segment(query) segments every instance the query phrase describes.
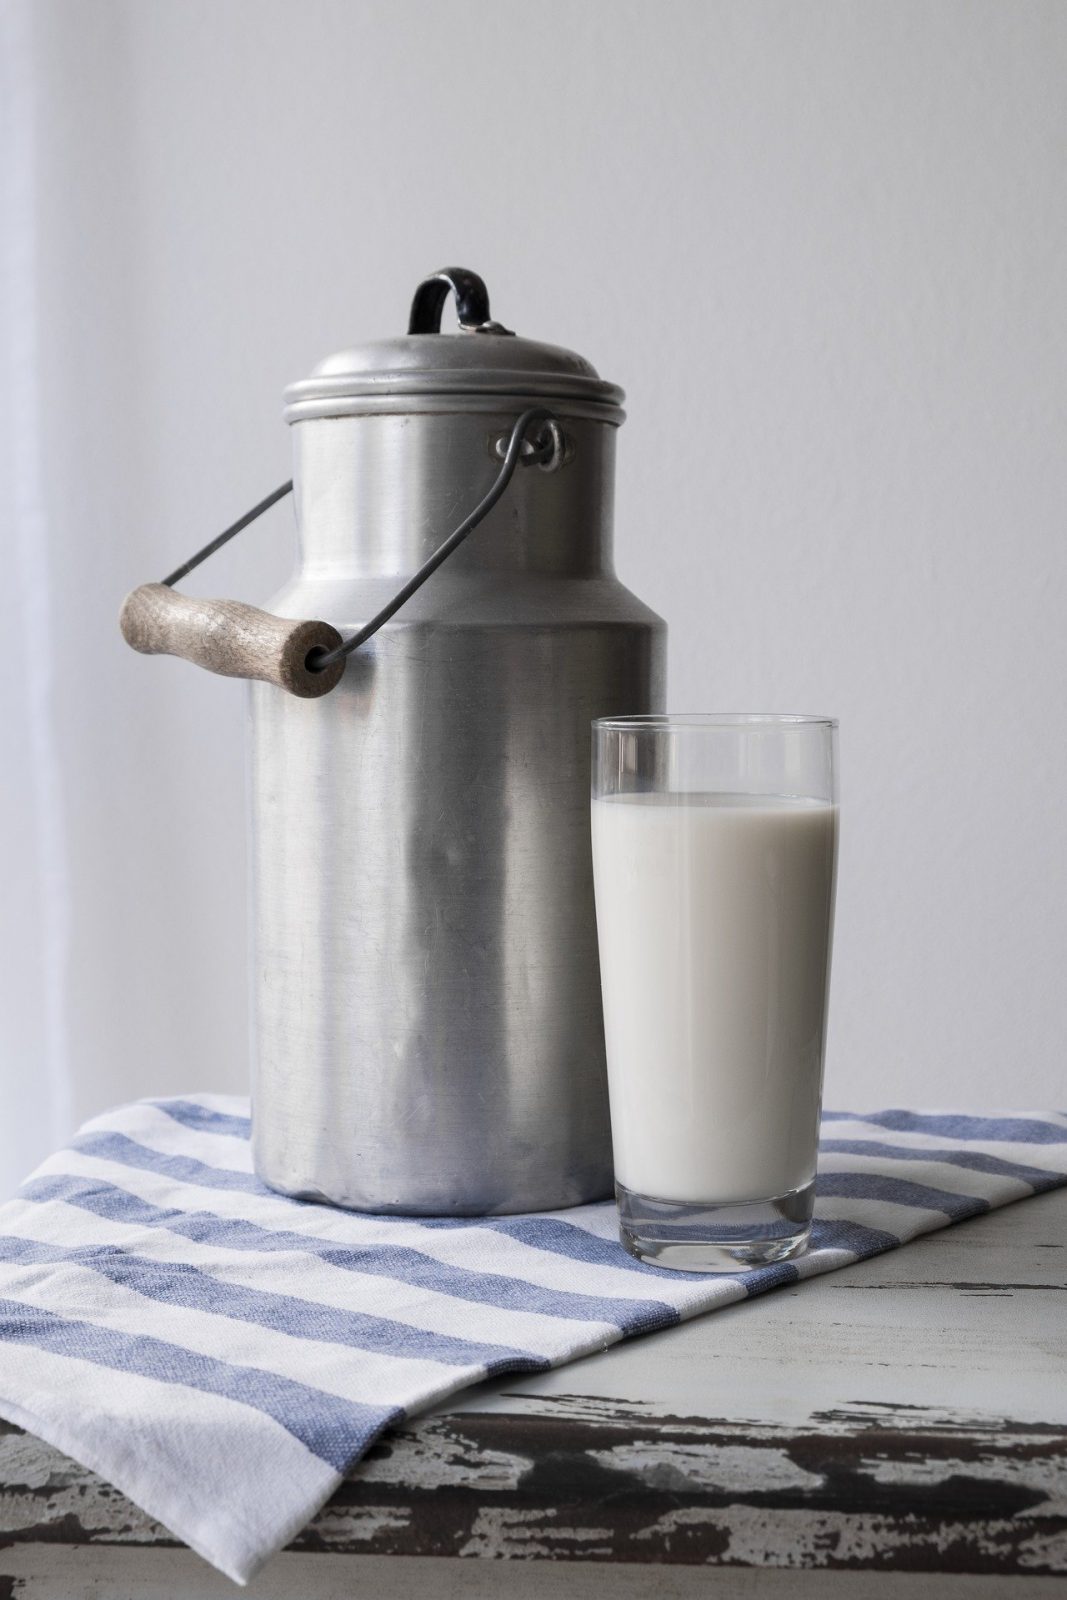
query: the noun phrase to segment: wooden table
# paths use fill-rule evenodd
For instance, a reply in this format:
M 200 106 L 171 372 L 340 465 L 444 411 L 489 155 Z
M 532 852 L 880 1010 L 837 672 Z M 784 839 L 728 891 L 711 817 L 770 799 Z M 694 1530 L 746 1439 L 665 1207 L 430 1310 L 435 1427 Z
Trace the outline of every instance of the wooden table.
M 674 1597 L 915 1597 L 1067 1597 L 1067 1191 L 1059 1191 L 946 1230 L 883 1257 L 728 1309 L 546 1374 L 485 1385 L 389 1436 L 353 1474 L 308 1530 L 245 1591 L 254 1600 L 453 1600 Z M 238 1592 L 101 1480 L 16 1428 L 4 1427 L 0 1441 L 0 1600 L 206 1600 Z

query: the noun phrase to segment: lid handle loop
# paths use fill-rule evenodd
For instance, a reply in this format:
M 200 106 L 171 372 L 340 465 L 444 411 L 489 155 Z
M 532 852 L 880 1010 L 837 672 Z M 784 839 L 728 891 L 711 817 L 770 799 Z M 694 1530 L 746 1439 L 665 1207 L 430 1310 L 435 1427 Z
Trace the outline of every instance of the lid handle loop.
M 416 289 L 412 304 L 408 330 L 409 334 L 440 334 L 441 318 L 449 293 L 454 296 L 460 329 L 465 332 L 489 332 L 506 335 L 511 332 L 491 319 L 488 291 L 482 278 L 472 271 L 459 267 L 446 267 L 425 279 Z

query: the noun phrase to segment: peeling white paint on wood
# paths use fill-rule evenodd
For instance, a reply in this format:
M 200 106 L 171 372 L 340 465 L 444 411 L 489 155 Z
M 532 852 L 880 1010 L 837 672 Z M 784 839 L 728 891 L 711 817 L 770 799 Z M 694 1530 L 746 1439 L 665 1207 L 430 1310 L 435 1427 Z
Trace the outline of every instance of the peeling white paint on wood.
M 876 1483 L 902 1487 L 926 1487 L 944 1484 L 955 1478 L 1018 1486 L 1033 1492 L 1036 1502 L 1027 1509 L 1019 1509 L 1018 1516 L 1067 1516 L 1067 1456 L 1029 1455 L 1026 1435 L 1013 1434 L 1010 1441 L 1011 1449 L 1005 1448 L 997 1453 L 963 1459 L 945 1455 L 937 1458 L 872 1458 L 861 1461 L 860 1465 Z M 1036 1447 L 1047 1445 L 1047 1440 L 1034 1440 Z
M 69 1517 L 94 1538 L 105 1538 L 110 1542 L 156 1543 L 170 1538 L 159 1524 L 154 1522 L 116 1491 L 106 1495 L 96 1490 L 95 1484 L 89 1486 L 73 1484 L 65 1487 L 49 1489 L 46 1500 L 32 1493 L 6 1490 L 0 1496 L 0 1538 L 13 1535 L 26 1528 L 41 1525 L 42 1509 L 47 1508 L 48 1523 L 58 1527 Z
M 493 1508 L 479 1512 L 472 1530 L 471 1537 L 459 1551 L 460 1555 L 493 1559 L 534 1558 L 557 1559 L 564 1545 L 581 1559 L 606 1558 L 612 1556 L 611 1529 L 600 1527 L 574 1527 L 554 1524 L 555 1510 L 525 1511 Z
M 428 1429 L 414 1436 L 396 1435 L 384 1441 L 389 1454 L 372 1455 L 360 1470 L 363 1481 L 374 1483 L 408 1484 L 413 1487 L 433 1489 L 448 1485 L 492 1491 L 515 1489 L 534 1465 L 530 1458 L 479 1447 L 475 1441 L 466 1439 L 454 1429 L 447 1434 Z
M 386 1535 L 401 1533 L 410 1526 L 413 1514 L 410 1508 L 391 1505 L 361 1505 L 357 1507 L 341 1506 L 331 1503 L 315 1518 L 315 1525 L 324 1543 L 333 1543 L 348 1549 L 357 1549 L 361 1545 L 375 1545 Z
M 1067 1529 L 1050 1534 L 1036 1534 L 1023 1540 L 1019 1548 L 1017 1557 L 1020 1570 L 1039 1570 L 1067 1574 Z M 1063 1590 L 1067 1594 L 1067 1585 Z
M 767 1511 L 749 1506 L 724 1508 L 687 1508 L 666 1514 L 636 1538 L 666 1544 L 698 1528 L 720 1530 L 725 1540 L 722 1556 L 714 1565 L 815 1569 L 878 1566 L 893 1567 L 895 1557 L 931 1548 L 940 1555 L 959 1545 L 973 1545 L 976 1554 L 1012 1553 L 1014 1531 L 1006 1521 L 985 1523 L 976 1544 L 973 1526 L 945 1521 L 931 1536 L 917 1517 L 776 1509 Z
M 918 1519 L 870 1515 L 854 1516 L 837 1512 L 811 1513 L 805 1511 L 787 1512 L 774 1519 L 745 1507 L 729 1524 L 729 1558 L 742 1564 L 818 1568 L 833 1564 L 840 1566 L 893 1565 L 891 1557 L 911 1550 L 917 1542 Z M 934 1550 L 942 1553 L 967 1537 L 969 1529 L 950 1522 L 942 1524 L 933 1537 Z M 990 1554 L 998 1547 L 1003 1525 L 988 1523 L 982 1532 L 983 1548 Z
M 742 1494 L 787 1489 L 806 1490 L 821 1487 L 825 1481 L 824 1474 L 810 1472 L 795 1463 L 783 1448 L 758 1448 L 751 1445 L 685 1444 L 669 1441 L 653 1442 L 637 1446 L 624 1443 L 605 1451 L 591 1451 L 589 1457 L 607 1468 L 636 1475 L 656 1488 L 685 1490 L 694 1487 L 713 1488 Z

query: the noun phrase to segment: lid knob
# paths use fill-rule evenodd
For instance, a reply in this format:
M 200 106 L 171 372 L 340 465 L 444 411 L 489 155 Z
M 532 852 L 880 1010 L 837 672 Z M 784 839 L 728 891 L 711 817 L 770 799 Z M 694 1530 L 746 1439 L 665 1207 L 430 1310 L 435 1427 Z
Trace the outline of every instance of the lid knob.
M 512 331 L 491 320 L 488 292 L 485 283 L 475 272 L 459 267 L 447 267 L 428 277 L 418 286 L 413 299 L 408 328 L 408 334 L 440 333 L 441 314 L 450 291 L 454 296 L 460 329 L 465 332 L 484 332 L 510 335 Z

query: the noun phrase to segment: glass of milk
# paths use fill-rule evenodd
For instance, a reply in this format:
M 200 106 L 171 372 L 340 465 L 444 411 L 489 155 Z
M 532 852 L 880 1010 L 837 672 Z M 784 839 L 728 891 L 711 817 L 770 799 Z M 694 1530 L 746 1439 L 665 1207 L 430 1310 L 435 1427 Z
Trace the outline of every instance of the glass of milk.
M 652 715 L 597 720 L 593 725 L 592 844 L 616 1184 L 622 1243 L 639 1259 L 685 1270 L 728 1270 L 787 1258 L 806 1248 L 813 1209 L 832 932 L 838 823 L 835 720 L 821 717 L 748 714 Z

